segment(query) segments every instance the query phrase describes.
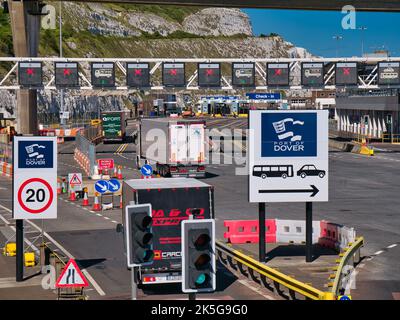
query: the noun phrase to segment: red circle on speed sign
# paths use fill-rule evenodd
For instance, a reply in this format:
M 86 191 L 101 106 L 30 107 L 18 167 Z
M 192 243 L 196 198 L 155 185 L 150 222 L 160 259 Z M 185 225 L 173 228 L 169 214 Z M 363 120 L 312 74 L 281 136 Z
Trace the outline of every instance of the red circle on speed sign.
M 23 183 L 20 187 L 18 191 L 18 201 L 23 210 L 27 211 L 28 213 L 37 214 L 41 213 L 48 209 L 52 203 L 53 199 L 53 191 L 49 183 L 46 181 L 40 178 L 31 178 Z M 49 198 L 45 205 L 37 209 L 30 208 L 26 206 L 26 205 L 22 199 L 22 192 L 26 186 L 30 184 L 31 183 L 36 183 L 40 183 L 44 185 L 48 191 L 49 195 Z

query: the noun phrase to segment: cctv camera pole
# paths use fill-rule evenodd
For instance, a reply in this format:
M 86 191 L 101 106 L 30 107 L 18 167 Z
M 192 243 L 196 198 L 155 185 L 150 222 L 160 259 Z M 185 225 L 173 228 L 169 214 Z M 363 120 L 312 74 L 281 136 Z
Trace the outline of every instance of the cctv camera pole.
M 312 202 L 306 202 L 306 261 L 307 263 L 312 262 L 312 218 Z
M 259 261 L 261 262 L 265 262 L 266 256 L 266 245 L 265 232 L 266 234 L 265 225 L 265 218 L 266 204 L 264 203 L 259 203 Z

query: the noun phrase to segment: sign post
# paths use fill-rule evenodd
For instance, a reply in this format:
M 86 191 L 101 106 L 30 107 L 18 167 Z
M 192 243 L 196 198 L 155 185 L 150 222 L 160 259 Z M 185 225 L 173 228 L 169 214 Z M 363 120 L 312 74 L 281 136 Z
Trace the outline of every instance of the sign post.
M 306 262 L 312 262 L 312 202 L 319 202 L 328 201 L 328 112 L 324 110 L 251 110 L 249 116 L 249 201 L 259 203 L 259 253 L 261 262 L 265 262 L 265 203 L 272 202 L 306 202 Z
M 261 262 L 265 262 L 266 256 L 266 252 L 265 225 L 266 218 L 265 215 L 266 207 L 265 203 L 261 202 L 259 204 L 259 261 Z
M 23 281 L 23 254 L 24 248 L 23 241 L 23 220 L 42 219 L 57 219 L 57 137 L 41 137 L 31 136 L 29 137 L 15 136 L 13 140 L 13 166 L 14 170 L 13 181 L 13 219 L 16 219 L 16 244 L 17 248 L 16 267 L 16 282 Z

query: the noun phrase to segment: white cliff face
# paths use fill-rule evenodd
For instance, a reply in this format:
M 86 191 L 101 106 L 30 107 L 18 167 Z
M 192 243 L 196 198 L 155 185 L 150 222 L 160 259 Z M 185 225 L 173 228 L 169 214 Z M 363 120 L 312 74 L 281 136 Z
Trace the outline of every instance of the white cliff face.
M 238 34 L 242 34 L 252 36 L 253 34 L 252 27 L 248 15 L 238 9 L 216 8 L 207 8 L 185 18 L 183 22 L 183 30 L 186 32 L 203 36 L 232 36 Z
M 64 15 L 71 20 L 69 20 L 75 30 L 80 31 L 86 30 L 94 34 L 114 36 L 139 36 L 143 33 L 153 34 L 157 32 L 163 36 L 166 36 L 177 31 L 182 31 L 196 35 L 205 36 L 230 36 L 238 34 L 244 34 L 252 37 L 252 29 L 249 17 L 244 13 L 238 9 L 214 8 L 208 8 L 201 10 L 186 17 L 182 23 L 158 15 L 153 13 L 128 10 L 117 12 L 107 8 L 103 4 L 90 3 L 86 4 L 78 3 L 67 3 L 63 4 L 66 8 Z
M 169 21 L 162 17 L 158 16 L 154 14 L 144 13 L 129 13 L 127 15 L 130 26 L 140 30 L 148 33 L 153 34 L 157 32 L 163 36 L 166 36 L 178 30 L 181 30 L 181 26 L 178 23 Z

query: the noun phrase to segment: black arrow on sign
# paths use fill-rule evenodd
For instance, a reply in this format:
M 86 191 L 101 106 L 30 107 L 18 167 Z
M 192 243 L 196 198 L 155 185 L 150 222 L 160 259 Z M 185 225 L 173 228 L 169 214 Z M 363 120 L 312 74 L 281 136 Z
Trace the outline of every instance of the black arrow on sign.
M 319 191 L 319 189 L 313 185 L 310 185 L 311 189 L 293 189 L 275 190 L 259 190 L 259 193 L 311 193 L 310 197 L 314 197 Z

